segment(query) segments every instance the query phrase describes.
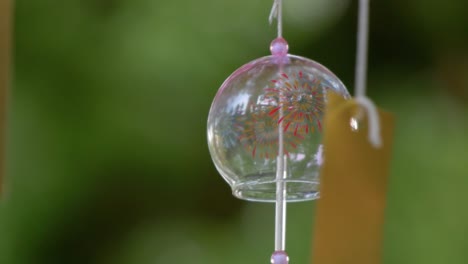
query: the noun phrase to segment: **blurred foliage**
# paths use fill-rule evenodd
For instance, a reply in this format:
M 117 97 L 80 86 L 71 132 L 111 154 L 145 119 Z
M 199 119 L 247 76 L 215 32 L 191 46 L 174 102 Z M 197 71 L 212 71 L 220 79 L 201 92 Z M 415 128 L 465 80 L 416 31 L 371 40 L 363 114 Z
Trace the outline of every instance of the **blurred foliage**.
M 14 83 L 10 105 L 8 155 L 8 192 L 0 212 L 0 263 L 11 264 L 74 263 L 107 264 L 184 263 L 267 263 L 273 244 L 273 206 L 266 204 L 246 203 L 233 198 L 228 187 L 214 169 L 207 150 L 205 133 L 207 112 L 217 89 L 226 77 L 239 66 L 255 58 L 268 54 L 268 46 L 276 31 L 267 22 L 271 1 L 222 1 L 212 0 L 190 1 L 109 0 L 31 1 L 18 0 L 15 11 Z M 385 230 L 385 263 L 465 264 L 468 260 L 468 213 L 466 209 L 468 178 L 468 20 L 466 14 L 466 0 L 388 1 L 373 1 L 370 52 L 369 92 L 378 104 L 396 113 L 398 124 Z M 287 0 L 285 4 L 285 33 L 291 52 L 315 59 L 333 70 L 351 88 L 354 68 L 356 1 L 342 0 L 325 1 Z M 288 250 L 295 263 L 308 263 L 313 216 L 313 203 L 292 204 L 289 211 Z

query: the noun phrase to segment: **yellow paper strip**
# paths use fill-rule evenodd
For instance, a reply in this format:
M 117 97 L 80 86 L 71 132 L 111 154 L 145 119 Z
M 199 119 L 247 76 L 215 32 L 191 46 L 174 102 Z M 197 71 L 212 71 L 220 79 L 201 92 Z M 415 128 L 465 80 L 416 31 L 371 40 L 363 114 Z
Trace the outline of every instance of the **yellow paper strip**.
M 350 121 L 358 108 L 353 101 L 346 101 L 339 96 L 329 93 L 325 121 L 325 133 L 324 137 L 325 161 L 321 175 L 320 196 L 317 205 L 313 244 L 312 264 L 376 264 L 381 263 L 382 246 L 382 237 L 388 178 L 392 144 L 394 120 L 391 114 L 379 111 L 383 147 L 379 149 L 372 147 L 368 140 L 367 120 L 360 121 L 358 131 L 353 131 L 350 125 Z
M 5 170 L 5 141 L 6 119 L 6 109 L 7 91 L 9 83 L 10 67 L 10 62 L 11 20 L 11 4 L 10 0 L 2 0 L 0 3 L 0 194 L 2 193 L 3 187 L 3 182 Z

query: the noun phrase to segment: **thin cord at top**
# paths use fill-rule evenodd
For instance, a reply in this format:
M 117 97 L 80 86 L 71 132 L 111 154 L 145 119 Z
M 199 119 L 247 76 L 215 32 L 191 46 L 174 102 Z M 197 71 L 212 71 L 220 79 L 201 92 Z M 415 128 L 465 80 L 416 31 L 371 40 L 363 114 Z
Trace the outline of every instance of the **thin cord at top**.
M 278 37 L 282 37 L 282 0 L 274 0 L 274 1 L 269 17 L 269 21 L 271 25 L 274 19 L 276 18 L 277 20 L 277 33 Z

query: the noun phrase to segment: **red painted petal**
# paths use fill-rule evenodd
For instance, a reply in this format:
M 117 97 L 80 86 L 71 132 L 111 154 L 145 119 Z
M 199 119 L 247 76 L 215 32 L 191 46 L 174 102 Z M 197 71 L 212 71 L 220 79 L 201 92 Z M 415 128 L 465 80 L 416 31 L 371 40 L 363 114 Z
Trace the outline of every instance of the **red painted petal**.
M 276 107 L 276 108 L 270 111 L 269 114 L 271 116 L 275 114 L 281 107 Z
M 288 131 L 287 130 L 289 127 L 291 123 L 292 122 L 287 122 L 289 123 L 285 126 L 284 131 Z
M 278 124 L 282 122 L 284 120 L 285 116 L 281 117 L 278 121 Z

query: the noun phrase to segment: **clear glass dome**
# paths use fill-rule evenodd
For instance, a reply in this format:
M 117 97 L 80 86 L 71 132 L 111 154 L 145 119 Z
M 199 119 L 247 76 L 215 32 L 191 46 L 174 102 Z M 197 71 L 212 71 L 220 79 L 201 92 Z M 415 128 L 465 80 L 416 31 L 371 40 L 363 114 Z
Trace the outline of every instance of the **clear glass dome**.
M 286 189 L 286 201 L 312 200 L 318 197 L 319 172 L 323 159 L 323 149 L 321 143 L 323 127 L 322 120 L 327 100 L 327 93 L 335 92 L 349 99 L 349 93 L 340 80 L 330 71 L 318 63 L 303 57 L 285 54 L 281 56 L 267 56 L 248 63 L 237 70 L 223 83 L 212 104 L 208 119 L 208 145 L 214 163 L 218 171 L 231 186 L 235 196 L 244 200 L 274 202 L 276 197 L 277 170 L 279 153 L 283 153 L 283 159 L 285 175 L 283 179 Z

